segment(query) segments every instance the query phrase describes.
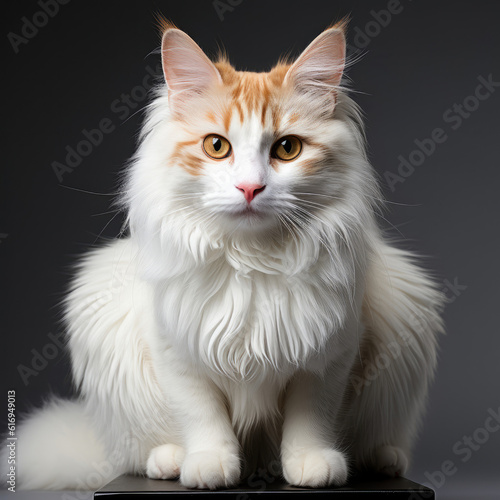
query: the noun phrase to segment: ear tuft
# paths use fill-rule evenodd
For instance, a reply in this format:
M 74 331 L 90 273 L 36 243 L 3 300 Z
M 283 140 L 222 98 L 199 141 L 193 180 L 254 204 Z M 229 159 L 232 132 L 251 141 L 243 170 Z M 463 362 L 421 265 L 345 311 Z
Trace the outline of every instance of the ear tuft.
M 348 25 L 350 21 L 350 16 L 346 16 L 334 23 L 329 26 L 328 27 L 325 31 L 329 30 L 330 29 L 336 29 L 341 31 L 345 35 L 346 34 Z
M 156 13 L 155 16 L 156 26 L 160 35 L 161 39 L 162 38 L 166 31 L 170 29 L 178 29 L 178 27 L 171 21 L 167 19 L 160 13 Z

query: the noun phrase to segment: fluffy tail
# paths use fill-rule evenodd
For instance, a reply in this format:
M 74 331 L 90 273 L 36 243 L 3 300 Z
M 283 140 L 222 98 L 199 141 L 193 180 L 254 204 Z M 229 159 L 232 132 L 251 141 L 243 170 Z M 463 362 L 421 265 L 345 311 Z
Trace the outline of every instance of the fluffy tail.
M 416 265 L 411 254 L 380 242 L 371 264 L 367 279 L 363 312 L 366 331 L 360 352 L 360 360 L 353 373 L 353 413 L 351 421 L 354 425 L 354 455 L 358 464 L 396 473 L 404 473 L 425 405 L 428 386 L 433 377 L 437 354 L 437 335 L 443 331 L 441 314 L 445 297 L 425 271 Z
M 16 454 L 16 486 L 20 489 L 48 489 L 95 490 L 115 477 L 117 472 L 106 458 L 104 447 L 97 438 L 81 403 L 76 401 L 56 400 L 47 403 L 44 407 L 33 412 L 18 425 L 17 432 L 18 436 Z M 2 456 L 2 464 L 7 464 L 7 456 Z M 1 453 L 5 455 L 5 444 Z

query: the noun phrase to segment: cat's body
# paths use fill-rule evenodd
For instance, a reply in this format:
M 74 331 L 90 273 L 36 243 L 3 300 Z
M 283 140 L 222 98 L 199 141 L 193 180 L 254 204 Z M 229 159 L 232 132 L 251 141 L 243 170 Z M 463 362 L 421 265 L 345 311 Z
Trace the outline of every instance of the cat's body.
M 293 65 L 280 65 L 267 74 L 237 73 L 225 61 L 213 65 L 184 33 L 167 28 L 163 41 L 164 67 L 169 89 L 160 91 L 146 123 L 141 145 L 130 170 L 126 197 L 131 235 L 91 253 L 82 264 L 65 305 L 74 377 L 83 397 L 77 402 L 55 402 L 26 419 L 19 432 L 20 478 L 26 488 L 92 488 L 121 472 L 145 473 L 154 478 L 180 477 L 186 486 L 214 488 L 237 483 L 243 463 L 251 471 L 257 464 L 276 472 L 281 461 L 285 478 L 295 485 L 316 486 L 345 483 L 349 462 L 393 474 L 404 472 L 435 365 L 436 335 L 442 327 L 438 312 L 442 299 L 429 278 L 413 264 L 411 256 L 385 243 L 373 214 L 380 194 L 365 155 L 358 109 L 338 87 L 343 68 L 344 42 L 342 28 L 335 27 L 322 34 Z M 269 153 L 279 142 L 289 154 L 300 136 L 300 152 L 290 160 Z M 224 157 L 211 156 L 207 149 L 225 140 L 230 148 Z M 207 134 L 217 134 L 203 150 L 200 143 Z M 50 447 L 50 459 L 41 459 Z

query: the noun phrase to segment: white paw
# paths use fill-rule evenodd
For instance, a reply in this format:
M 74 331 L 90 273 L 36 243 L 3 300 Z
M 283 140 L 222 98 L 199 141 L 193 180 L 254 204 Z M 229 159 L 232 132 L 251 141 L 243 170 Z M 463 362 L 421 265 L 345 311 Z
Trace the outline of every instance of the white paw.
M 187 455 L 181 468 L 180 480 L 183 485 L 189 488 L 214 489 L 236 485 L 239 481 L 240 477 L 240 459 L 237 453 L 221 450 L 223 451 L 203 451 L 191 453 Z
M 374 466 L 375 470 L 383 474 L 393 477 L 401 476 L 405 473 L 408 467 L 408 460 L 405 453 L 400 448 L 387 445 L 378 448 L 375 453 L 374 460 Z
M 155 448 L 151 451 L 147 462 L 146 473 L 149 478 L 154 479 L 172 479 L 178 477 L 180 474 L 180 469 L 184 459 L 185 455 L 184 449 L 179 446 L 171 444 L 167 444 Z
M 333 449 L 327 448 L 315 448 L 298 453 L 292 453 L 283 458 L 283 471 L 285 479 L 292 485 L 317 488 L 331 485 L 340 486 L 346 483 L 348 475 L 348 469 L 346 459 L 342 453 Z

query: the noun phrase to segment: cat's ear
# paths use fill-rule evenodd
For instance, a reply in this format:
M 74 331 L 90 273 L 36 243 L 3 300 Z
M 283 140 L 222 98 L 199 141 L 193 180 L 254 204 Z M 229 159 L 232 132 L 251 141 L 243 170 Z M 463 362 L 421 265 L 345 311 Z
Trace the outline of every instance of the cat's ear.
M 183 111 L 193 96 L 198 95 L 211 86 L 222 82 L 220 74 L 215 66 L 196 43 L 184 32 L 176 28 L 168 28 L 163 32 L 161 49 L 163 73 L 168 87 L 170 108 L 175 112 Z
M 345 35 L 345 22 L 341 22 L 326 30 L 313 40 L 290 68 L 285 77 L 285 83 L 290 82 L 300 91 L 307 92 L 322 98 L 329 94 L 335 97 L 335 89 L 339 86 L 344 71 L 346 46 Z

